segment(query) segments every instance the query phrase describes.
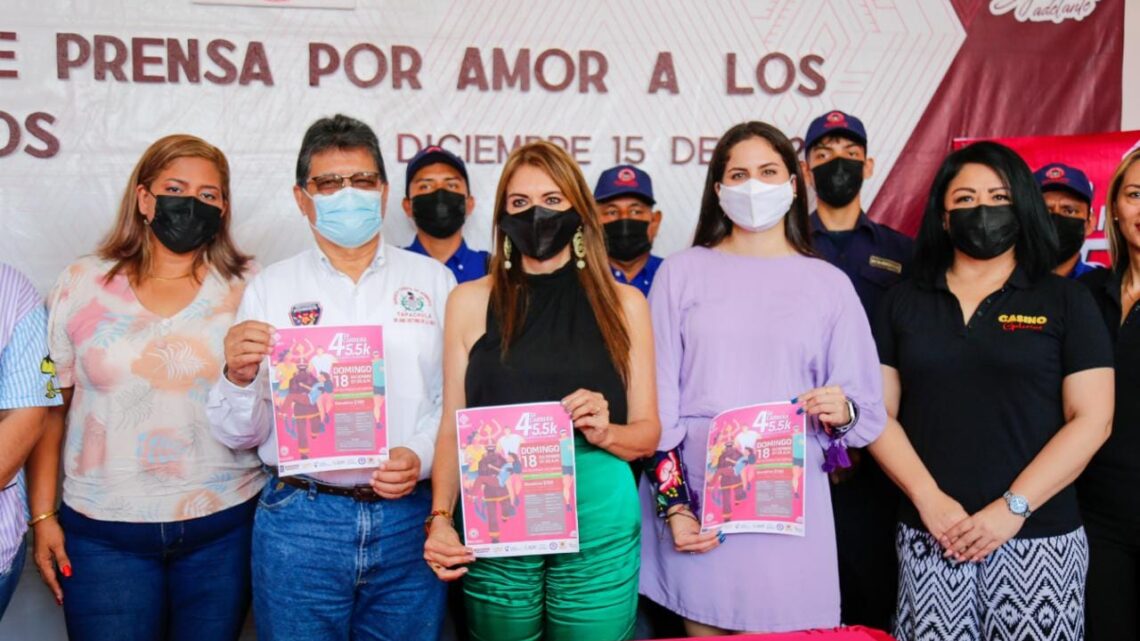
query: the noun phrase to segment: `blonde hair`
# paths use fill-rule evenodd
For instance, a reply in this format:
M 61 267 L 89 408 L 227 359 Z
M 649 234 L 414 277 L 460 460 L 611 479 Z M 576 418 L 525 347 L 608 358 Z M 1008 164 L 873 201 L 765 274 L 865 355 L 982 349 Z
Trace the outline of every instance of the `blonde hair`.
M 1125 174 L 1140 158 L 1140 148 L 1132 151 L 1123 158 L 1110 180 L 1105 202 L 1105 212 L 1106 220 L 1105 233 L 1108 240 L 1109 251 L 1113 269 L 1123 275 L 1129 268 L 1129 246 L 1120 231 L 1117 219 L 1116 203 L 1122 189 Z
M 511 269 L 507 269 L 502 246 L 506 237 L 499 224 L 506 212 L 506 194 L 509 182 L 515 171 L 522 166 L 531 166 L 547 173 L 581 218 L 586 267 L 576 271 L 590 304 L 612 362 L 623 380 L 628 380 L 630 347 L 631 341 L 616 284 L 609 269 L 602 227 L 591 192 L 579 167 L 561 147 L 547 141 L 537 141 L 519 147 L 512 152 L 505 163 L 496 191 L 493 215 L 494 252 L 490 265 L 492 284 L 490 303 L 500 328 L 502 351 L 504 357 L 523 324 L 526 312 L 526 282 L 519 259 L 513 260 Z
M 226 279 L 240 278 L 245 272 L 252 258 L 238 250 L 230 234 L 230 221 L 232 217 L 230 206 L 230 173 L 227 159 L 220 149 L 197 137 L 185 134 L 176 134 L 161 138 L 150 145 L 135 165 L 123 194 L 114 226 L 102 240 L 96 252 L 99 257 L 113 263 L 105 277 L 108 281 L 123 272 L 136 285 L 150 269 L 153 256 L 151 246 L 152 236 L 138 205 L 137 186 L 148 186 L 176 159 L 188 157 L 201 158 L 213 163 L 220 175 L 222 198 L 226 213 L 221 220 L 221 226 L 212 240 L 197 250 L 193 265 L 195 274 L 205 262 Z

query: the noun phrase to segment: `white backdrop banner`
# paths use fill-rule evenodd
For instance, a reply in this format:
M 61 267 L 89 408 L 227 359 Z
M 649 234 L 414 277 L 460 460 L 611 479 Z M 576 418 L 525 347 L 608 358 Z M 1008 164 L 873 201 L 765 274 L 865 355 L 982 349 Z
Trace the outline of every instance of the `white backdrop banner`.
M 811 119 L 837 107 L 858 115 L 867 127 L 877 172 L 863 192 L 868 203 L 891 171 L 967 35 L 952 0 L 694 2 L 683 0 L 650 0 L 553 2 L 428 0 L 412 2 L 361 0 L 165 0 L 161 2 L 5 0 L 0 35 L 0 181 L 0 259 L 17 265 L 44 288 L 69 261 L 91 250 L 109 227 L 131 168 L 147 145 L 162 135 L 183 132 L 201 136 L 227 152 L 233 169 L 233 214 L 238 242 L 265 264 L 293 253 L 313 242 L 290 194 L 297 151 L 305 128 L 318 117 L 341 112 L 362 119 L 377 130 L 393 187 L 384 228 L 388 242 L 404 246 L 413 234 L 400 205 L 406 163 L 421 146 L 440 143 L 466 159 L 478 208 L 464 231 L 472 246 L 488 247 L 493 192 L 504 157 L 522 141 L 544 137 L 568 148 L 592 183 L 603 169 L 623 161 L 638 164 L 652 175 L 664 221 L 655 250 L 665 255 L 690 243 L 707 162 L 718 135 L 737 122 L 756 118 L 772 123 L 799 141 Z

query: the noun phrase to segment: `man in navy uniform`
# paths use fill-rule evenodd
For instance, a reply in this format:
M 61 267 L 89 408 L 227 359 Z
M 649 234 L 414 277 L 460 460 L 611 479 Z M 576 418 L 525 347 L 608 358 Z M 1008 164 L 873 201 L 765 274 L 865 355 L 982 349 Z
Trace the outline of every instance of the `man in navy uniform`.
M 869 219 L 862 208 L 860 192 L 864 181 L 873 176 L 874 159 L 867 155 L 867 135 L 863 124 L 857 117 L 836 110 L 818 117 L 810 125 L 804 142 L 805 160 L 802 167 L 806 182 L 816 190 L 817 210 L 811 214 L 812 245 L 823 258 L 848 274 L 869 318 L 873 318 L 878 301 L 888 289 L 908 275 L 913 251 L 911 238 Z M 870 456 L 859 450 L 850 450 L 854 467 L 833 476 L 832 500 L 837 540 L 843 622 L 888 630 L 895 609 L 897 566 L 894 539 L 899 492 Z
M 1050 163 L 1037 170 L 1033 175 L 1041 189 L 1059 240 L 1058 264 L 1054 271 L 1058 275 L 1075 279 L 1099 267 L 1081 261 L 1081 251 L 1088 233 L 1092 232 L 1094 221 L 1090 212 L 1093 198 L 1093 187 L 1086 174 L 1078 168 L 1060 163 Z
M 416 227 L 416 237 L 406 249 L 438 260 L 451 270 L 458 283 L 474 280 L 486 275 L 489 258 L 489 252 L 471 249 L 466 245 L 462 232 L 463 226 L 475 207 L 475 201 L 470 192 L 465 164 L 457 155 L 439 146 L 429 146 L 418 152 L 409 162 L 406 172 L 406 195 L 402 202 L 404 211 Z
M 652 245 L 662 221 L 662 212 L 653 209 L 655 204 L 651 179 L 647 173 L 631 165 L 620 165 L 603 171 L 597 182 L 594 192 L 604 230 L 611 269 L 617 282 L 633 285 L 647 296 L 653 279 L 662 259 L 651 254 Z

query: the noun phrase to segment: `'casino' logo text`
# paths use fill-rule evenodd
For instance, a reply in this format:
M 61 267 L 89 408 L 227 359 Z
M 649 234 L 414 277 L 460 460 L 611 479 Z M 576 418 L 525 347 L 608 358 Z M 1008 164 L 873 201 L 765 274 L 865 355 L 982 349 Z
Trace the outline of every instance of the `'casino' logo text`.
M 1042 331 L 1048 321 L 1047 317 L 1042 315 L 1001 314 L 997 318 L 1003 330 L 1010 332 L 1020 330 Z

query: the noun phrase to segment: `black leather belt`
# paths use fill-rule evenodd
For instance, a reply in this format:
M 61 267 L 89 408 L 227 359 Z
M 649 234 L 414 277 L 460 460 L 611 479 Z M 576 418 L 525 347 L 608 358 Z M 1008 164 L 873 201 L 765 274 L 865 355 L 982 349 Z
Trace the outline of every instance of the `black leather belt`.
M 372 489 L 371 485 L 339 486 L 326 484 L 310 479 L 291 477 L 278 477 L 277 482 L 283 484 L 308 491 L 312 486 L 318 493 L 350 498 L 357 501 L 366 502 L 374 502 L 383 499 Z

